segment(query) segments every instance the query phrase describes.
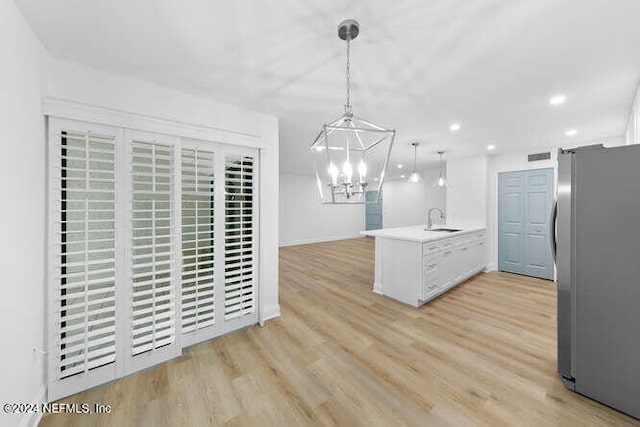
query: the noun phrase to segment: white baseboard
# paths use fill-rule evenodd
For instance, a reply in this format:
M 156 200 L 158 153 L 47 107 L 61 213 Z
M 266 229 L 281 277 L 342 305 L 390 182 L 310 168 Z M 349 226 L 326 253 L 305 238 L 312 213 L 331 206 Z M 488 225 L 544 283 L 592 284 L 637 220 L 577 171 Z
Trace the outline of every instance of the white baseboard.
M 263 309 L 263 312 L 261 317 L 262 322 L 276 318 L 280 316 L 280 307 L 277 303 L 277 305 L 270 306 Z
M 353 234 L 346 235 L 325 237 L 308 239 L 290 241 L 286 242 L 280 242 L 279 245 L 281 247 L 300 245 L 333 241 L 351 239 L 365 237 L 357 233 Z
M 42 410 L 34 413 L 26 413 L 23 417 L 19 424 L 20 427 L 36 427 L 39 423 L 42 417 Z M 46 387 L 43 383 L 40 388 L 36 394 L 29 403 L 32 404 L 37 404 L 41 407 L 42 404 L 46 403 L 45 397 L 46 395 Z
M 487 264 L 485 271 L 496 271 L 497 269 L 495 264 L 493 263 L 491 263 Z

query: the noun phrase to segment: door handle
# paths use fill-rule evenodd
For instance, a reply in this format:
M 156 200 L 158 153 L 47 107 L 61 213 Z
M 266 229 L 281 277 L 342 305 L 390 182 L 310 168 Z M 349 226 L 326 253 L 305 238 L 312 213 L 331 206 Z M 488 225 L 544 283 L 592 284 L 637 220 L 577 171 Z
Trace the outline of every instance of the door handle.
M 557 261 L 557 245 L 556 226 L 558 206 L 558 200 L 557 197 L 554 201 L 550 216 L 549 224 L 550 230 L 549 237 L 550 235 L 550 243 L 552 255 L 555 264 Z

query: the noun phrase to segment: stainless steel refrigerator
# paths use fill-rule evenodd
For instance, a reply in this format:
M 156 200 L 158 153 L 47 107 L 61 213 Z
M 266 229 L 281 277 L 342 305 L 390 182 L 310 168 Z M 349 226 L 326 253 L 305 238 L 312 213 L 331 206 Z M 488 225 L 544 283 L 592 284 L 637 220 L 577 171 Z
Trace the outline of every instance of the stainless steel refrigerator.
M 559 150 L 557 200 L 553 213 L 552 245 L 557 268 L 558 302 L 558 371 L 566 387 L 570 389 L 640 419 L 640 145 L 604 148 L 602 144 L 566 150 Z

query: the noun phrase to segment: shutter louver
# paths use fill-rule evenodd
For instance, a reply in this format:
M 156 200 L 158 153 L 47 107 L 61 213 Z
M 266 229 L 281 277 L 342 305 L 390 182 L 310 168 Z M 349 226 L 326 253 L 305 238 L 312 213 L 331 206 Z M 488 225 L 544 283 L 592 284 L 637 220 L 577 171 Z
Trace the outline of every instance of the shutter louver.
M 115 230 L 115 145 L 113 136 L 103 136 L 87 132 L 63 131 L 55 138 L 60 143 L 54 147 L 59 154 L 59 173 L 56 178 L 59 194 L 60 212 L 56 245 L 60 248 L 60 256 L 56 280 L 57 288 L 55 316 L 56 346 L 58 353 L 58 379 L 65 379 L 116 362 Z
M 182 148 L 182 270 L 182 333 L 194 332 L 213 325 L 215 321 L 214 304 L 214 184 L 214 153 L 206 150 Z
M 254 187 L 253 183 L 254 161 L 253 157 L 237 155 L 226 155 L 225 160 L 225 258 L 224 311 L 225 319 L 231 319 L 255 312 L 254 260 Z
M 172 244 L 173 218 L 172 214 L 173 196 L 173 147 L 155 142 L 133 141 L 131 142 L 132 158 L 132 252 L 131 256 L 132 274 L 132 350 L 132 355 L 136 355 L 160 348 L 174 343 L 176 331 L 173 280 L 173 255 Z

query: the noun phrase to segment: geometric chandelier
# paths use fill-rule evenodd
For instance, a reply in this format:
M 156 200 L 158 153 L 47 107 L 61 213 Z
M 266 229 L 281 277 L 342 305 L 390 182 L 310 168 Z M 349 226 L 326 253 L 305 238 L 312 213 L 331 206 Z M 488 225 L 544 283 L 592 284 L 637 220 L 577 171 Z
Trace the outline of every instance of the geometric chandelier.
M 340 118 L 322 126 L 322 129 L 311 145 L 311 153 L 314 163 L 318 190 L 323 203 L 332 204 L 351 204 L 378 203 L 396 131 L 376 124 L 356 116 L 352 113 L 350 71 L 350 42 L 359 35 L 359 25 L 357 21 L 349 19 L 342 22 L 338 28 L 338 37 L 346 42 L 346 102 L 344 106 L 344 112 Z

